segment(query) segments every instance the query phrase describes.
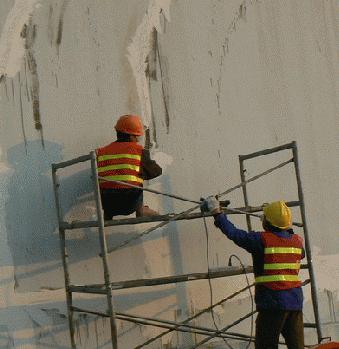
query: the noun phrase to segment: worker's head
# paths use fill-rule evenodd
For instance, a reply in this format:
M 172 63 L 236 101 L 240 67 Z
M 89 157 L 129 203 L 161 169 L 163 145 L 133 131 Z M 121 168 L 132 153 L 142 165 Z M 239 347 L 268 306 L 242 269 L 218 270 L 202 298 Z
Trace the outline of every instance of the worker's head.
M 118 140 L 131 141 L 138 141 L 138 137 L 143 135 L 144 134 L 143 125 L 140 117 L 136 115 L 122 115 L 118 120 L 115 126 L 116 131 Z
M 268 204 L 263 204 L 263 211 L 264 215 L 263 220 L 263 228 L 266 230 L 285 230 L 291 227 L 292 222 L 292 218 L 291 211 L 284 201 L 278 201 Z

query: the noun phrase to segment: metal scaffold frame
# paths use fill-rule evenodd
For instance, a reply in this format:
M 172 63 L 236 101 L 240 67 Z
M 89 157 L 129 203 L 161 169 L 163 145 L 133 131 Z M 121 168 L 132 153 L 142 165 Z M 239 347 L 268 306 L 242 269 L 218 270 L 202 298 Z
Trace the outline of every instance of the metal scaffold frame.
M 249 266 L 237 267 L 233 266 L 214 269 L 210 269 L 206 272 L 171 276 L 149 279 L 143 279 L 112 282 L 108 262 L 108 255 L 116 250 L 172 221 L 204 218 L 212 215 L 205 213 L 192 213 L 200 207 L 200 202 L 179 197 L 175 195 L 167 194 L 144 188 L 143 189 L 154 193 L 169 196 L 181 200 L 196 203 L 195 206 L 178 214 L 161 215 L 152 217 L 127 218 L 109 221 L 104 221 L 101 203 L 96 159 L 96 155 L 93 150 L 91 153 L 68 161 L 52 164 L 52 174 L 59 228 L 60 245 L 64 276 L 68 314 L 68 319 L 72 349 L 76 349 L 74 317 L 74 312 L 87 313 L 109 318 L 110 322 L 112 349 L 118 348 L 116 319 L 127 321 L 134 323 L 154 326 L 166 329 L 161 334 L 150 339 L 134 349 L 142 348 L 166 334 L 173 331 L 197 333 L 207 337 L 193 347 L 196 348 L 211 339 L 217 337 L 224 339 L 235 339 L 250 342 L 254 341 L 253 337 L 239 333 L 229 331 L 230 328 L 253 315 L 255 311 L 249 313 L 221 329 L 213 329 L 189 324 L 189 322 L 202 314 L 210 311 L 215 307 L 231 299 L 255 285 L 249 285 L 179 323 L 152 318 L 148 318 L 116 312 L 114 308 L 113 297 L 113 290 L 145 286 L 161 285 L 205 279 L 211 279 L 244 274 L 253 272 L 253 268 Z M 302 221 L 301 223 L 292 222 L 294 226 L 303 227 L 307 264 L 302 265 L 302 269 L 308 269 L 309 277 L 302 285 L 310 284 L 315 323 L 304 323 L 305 327 L 315 328 L 317 332 L 318 343 L 322 341 L 322 336 L 314 271 L 312 263 L 311 251 L 306 219 L 304 200 L 299 167 L 297 145 L 295 141 L 277 147 L 239 156 L 241 183 L 223 192 L 219 196 L 224 196 L 237 189 L 242 188 L 245 207 L 237 208 L 222 208 L 226 214 L 245 214 L 248 229 L 252 231 L 251 216 L 258 216 L 257 212 L 262 212 L 262 207 L 249 206 L 247 187 L 249 183 L 293 162 L 296 177 L 298 193 L 298 200 L 287 202 L 288 207 L 299 207 Z M 94 191 L 97 220 L 64 222 L 59 192 L 60 184 L 57 170 L 86 161 L 91 161 L 91 175 Z M 102 259 L 104 274 L 104 284 L 72 285 L 70 278 L 68 256 L 66 242 L 66 231 L 89 227 L 98 228 L 100 245 L 100 251 L 99 255 Z M 151 222 L 161 222 L 149 229 L 113 248 L 108 248 L 105 234 L 104 227 L 145 223 Z M 245 170 L 244 161 L 285 150 L 292 150 L 292 158 L 250 178 L 245 179 Z M 106 295 L 108 308 L 107 312 L 102 312 L 82 309 L 73 305 L 73 293 L 85 293 Z

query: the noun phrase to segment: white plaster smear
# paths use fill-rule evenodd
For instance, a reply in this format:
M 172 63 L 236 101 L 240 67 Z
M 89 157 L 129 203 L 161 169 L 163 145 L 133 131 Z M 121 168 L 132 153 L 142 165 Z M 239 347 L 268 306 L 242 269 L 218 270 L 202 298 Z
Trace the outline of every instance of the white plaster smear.
M 0 76 L 5 75 L 9 77 L 14 77 L 20 69 L 23 57 L 25 52 L 24 45 L 24 41 L 20 35 L 21 32 L 25 23 L 27 23 L 30 16 L 38 5 L 39 0 L 16 0 L 13 7 L 9 13 L 2 31 L 0 41 Z
M 149 127 L 151 123 L 151 114 L 150 91 L 149 86 L 145 72 L 146 68 L 146 59 L 151 50 L 151 36 L 154 27 L 160 34 L 162 31 L 160 18 L 163 14 L 169 22 L 170 18 L 169 7 L 170 9 L 171 0 L 151 0 L 149 4 L 148 9 L 132 40 L 131 44 L 127 48 L 128 52 L 127 56 L 132 68 L 136 81 L 137 91 L 141 105 L 143 124 Z
M 173 158 L 167 154 L 159 151 L 156 151 L 152 152 L 152 159 L 156 161 L 163 170 L 165 170 L 166 167 L 172 164 L 173 160 Z

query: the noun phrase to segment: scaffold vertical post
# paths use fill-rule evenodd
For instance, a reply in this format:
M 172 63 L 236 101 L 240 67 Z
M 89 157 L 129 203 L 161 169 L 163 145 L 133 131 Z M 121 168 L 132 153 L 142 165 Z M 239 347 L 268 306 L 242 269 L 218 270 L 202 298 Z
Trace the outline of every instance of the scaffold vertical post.
M 65 230 L 60 228 L 60 224 L 62 221 L 62 216 L 60 200 L 59 191 L 60 184 L 59 183 L 56 171 L 57 169 L 52 166 L 52 176 L 54 191 L 59 230 L 59 238 L 61 254 L 64 272 L 64 277 L 66 296 L 66 300 L 68 316 L 68 319 L 70 334 L 71 345 L 72 349 L 76 349 L 75 338 L 74 316 L 72 308 L 72 293 L 70 290 L 70 281 L 68 265 L 68 256 L 67 252 L 65 234 Z
M 101 202 L 100 197 L 100 192 L 98 180 L 97 163 L 95 151 L 90 152 L 91 160 L 91 169 L 94 192 L 96 207 L 98 222 L 99 235 L 101 251 L 101 255 L 103 263 L 104 275 L 105 286 L 107 298 L 108 310 L 108 314 L 110 319 L 112 346 L 113 349 L 118 349 L 117 338 L 117 334 L 116 319 L 115 312 L 113 306 L 113 299 L 111 286 L 110 275 L 107 258 L 107 246 L 105 233 L 104 228 L 104 220 Z
M 246 209 L 249 207 L 248 202 L 248 196 L 247 191 L 246 180 L 244 164 L 244 160 L 239 155 L 240 174 L 241 179 L 244 202 Z M 248 230 L 248 231 L 252 231 L 251 217 L 250 215 L 246 215 L 246 219 Z
M 293 144 L 292 151 L 293 153 L 294 165 L 297 182 L 298 195 L 300 204 L 300 210 L 304 233 L 305 243 L 306 256 L 307 260 L 310 279 L 311 294 L 312 300 L 316 326 L 318 341 L 319 344 L 322 339 L 322 335 L 318 302 L 317 291 L 315 279 L 315 275 L 312 262 L 312 257 L 307 225 L 303 193 L 299 166 L 297 145 L 296 142 L 292 142 Z

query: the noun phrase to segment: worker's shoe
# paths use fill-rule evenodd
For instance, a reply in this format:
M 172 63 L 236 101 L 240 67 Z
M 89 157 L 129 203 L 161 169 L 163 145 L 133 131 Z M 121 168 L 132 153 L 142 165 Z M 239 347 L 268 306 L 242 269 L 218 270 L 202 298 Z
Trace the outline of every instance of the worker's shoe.
M 148 206 L 146 205 L 144 205 L 142 206 L 136 210 L 136 217 L 145 216 L 156 216 L 160 213 L 152 209 Z

